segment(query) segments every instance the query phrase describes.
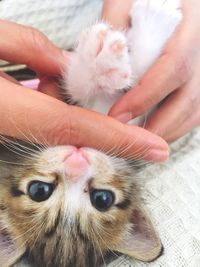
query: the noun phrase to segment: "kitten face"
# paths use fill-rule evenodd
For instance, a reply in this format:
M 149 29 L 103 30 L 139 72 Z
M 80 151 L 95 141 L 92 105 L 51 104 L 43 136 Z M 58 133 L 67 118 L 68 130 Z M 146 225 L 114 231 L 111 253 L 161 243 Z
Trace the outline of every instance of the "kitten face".
M 139 192 L 136 173 L 125 160 L 108 156 L 98 151 L 88 148 L 77 149 L 71 146 L 61 146 L 38 151 L 31 159 L 23 161 L 23 165 L 15 167 L 10 166 L 10 171 L 0 178 L 1 187 L 0 192 L 0 226 L 5 229 L 5 235 L 9 236 L 13 244 L 13 256 L 14 260 L 26 251 L 29 256 L 37 266 L 74 266 L 81 267 L 98 266 L 103 256 L 108 250 L 124 252 L 128 243 L 120 247 L 126 238 L 130 239 L 134 231 L 133 222 L 133 214 L 139 207 Z M 6 258 L 5 244 L 0 239 L 1 259 Z M 160 252 L 160 243 L 156 237 L 153 242 L 153 247 L 157 246 Z M 134 247 L 131 251 L 134 255 Z

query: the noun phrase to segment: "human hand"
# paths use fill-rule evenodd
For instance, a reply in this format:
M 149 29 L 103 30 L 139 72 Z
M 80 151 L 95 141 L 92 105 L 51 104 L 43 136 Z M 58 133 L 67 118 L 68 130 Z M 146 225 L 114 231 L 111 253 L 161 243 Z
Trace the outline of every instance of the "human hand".
M 167 158 L 168 148 L 165 142 L 159 137 L 144 130 L 137 127 L 127 126 L 111 118 L 77 107 L 68 105 L 55 98 L 40 92 L 25 88 L 10 77 L 2 73 L 0 75 L 0 112 L 1 116 L 0 129 L 0 134 L 26 140 L 53 145 L 72 144 L 78 146 L 87 146 L 95 148 L 101 148 L 105 151 L 115 152 L 117 154 L 129 155 L 155 161 L 160 161 Z M 15 24 L 10 22 L 0 21 L 0 58 L 6 60 L 17 63 L 22 63 L 27 65 L 32 69 L 37 72 L 39 77 L 58 75 L 60 73 L 62 62 L 67 60 L 67 54 L 50 43 L 44 35 L 33 29 Z M 46 92 L 52 95 L 55 90 L 55 85 L 47 79 L 47 82 L 42 82 L 40 86 L 41 91 Z
M 123 118 L 123 122 L 129 119 L 143 114 L 155 105 L 161 102 L 158 109 L 150 116 L 146 124 L 145 128 L 161 136 L 166 140 L 170 142 L 182 136 L 200 123 L 200 45 L 200 2 L 197 0 L 182 0 L 183 21 L 173 36 L 169 41 L 164 51 L 161 56 L 153 66 L 149 70 L 138 85 L 127 93 L 117 101 L 111 109 L 109 115 L 116 118 Z M 121 0 L 116 1 L 112 0 L 105 0 L 104 10 L 106 19 L 114 25 L 121 26 L 116 21 L 122 11 L 123 22 L 119 21 L 123 27 L 127 26 L 128 20 L 128 13 L 132 0 L 125 2 Z M 111 9 L 113 1 L 116 7 L 114 13 Z

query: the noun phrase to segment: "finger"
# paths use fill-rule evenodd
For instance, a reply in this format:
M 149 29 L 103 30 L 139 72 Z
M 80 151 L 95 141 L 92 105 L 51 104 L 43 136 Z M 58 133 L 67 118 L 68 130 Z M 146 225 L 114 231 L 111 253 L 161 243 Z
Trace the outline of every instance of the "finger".
M 46 77 L 42 79 L 41 80 L 39 84 L 38 90 L 43 93 L 55 98 L 60 99 L 58 100 L 63 100 L 62 96 L 61 95 L 61 91 L 58 87 L 58 81 L 54 78 L 50 77 Z
M 190 92 L 186 92 L 183 90 L 177 90 L 164 101 L 148 119 L 145 128 L 155 133 L 164 138 L 165 138 L 169 135 L 171 135 L 171 132 L 176 131 L 177 128 L 184 123 L 187 119 L 191 117 L 192 113 L 194 112 L 194 108 L 196 105 L 195 101 L 190 94 Z
M 0 58 L 14 63 L 26 64 L 30 68 L 41 74 L 45 73 L 51 75 L 56 75 L 60 73 L 61 66 L 63 61 L 67 61 L 67 53 L 64 55 L 63 51 L 52 44 L 45 35 L 33 28 L 24 26 L 14 23 L 6 21 L 0 20 Z
M 152 114 L 148 120 L 145 128 L 165 138 L 171 135 L 172 132 L 176 132 L 179 127 L 184 124 L 186 120 L 193 116 L 194 110 L 198 107 L 200 102 L 199 91 L 200 80 L 198 72 L 199 68 L 199 63 L 195 67 L 197 71 L 194 72 L 192 79 L 181 88 L 175 91 L 169 96 L 167 98 L 164 102 L 163 101 L 157 110 Z
M 16 79 L 5 73 L 1 71 L 0 72 L 0 77 L 2 77 L 14 83 L 19 84 L 19 83 Z
M 114 27 L 117 28 L 126 28 L 129 24 L 129 15 L 130 9 L 132 5 L 132 0 L 125 0 L 127 1 L 121 0 L 104 0 L 104 2 L 102 14 L 103 19 Z M 119 15 L 120 13 L 120 17 Z
M 183 136 L 191 131 L 191 130 L 199 125 L 200 125 L 200 111 L 199 107 L 193 112 L 192 117 L 185 121 L 182 125 L 172 132 L 168 133 L 165 137 L 165 138 L 168 142 L 172 142 Z
M 129 118 L 133 118 L 145 113 L 148 110 L 158 103 L 187 80 L 187 74 L 183 75 L 181 80 L 177 77 L 176 64 L 171 56 L 167 55 L 163 55 L 146 74 L 140 83 L 136 87 L 129 91 L 124 95 L 114 104 L 109 112 L 109 115 L 116 118 L 116 119 L 120 119 L 125 114 L 129 114 Z
M 78 146 L 85 146 L 97 148 L 101 148 L 105 151 L 111 151 L 116 153 L 120 153 L 124 155 L 134 155 L 134 151 L 140 151 L 144 159 L 156 161 L 161 161 L 167 159 L 168 149 L 167 144 L 159 137 L 141 128 L 132 126 L 124 125 L 109 117 L 73 106 L 69 106 L 58 100 L 36 91 L 26 89 L 21 86 L 15 85 L 6 80 L 0 78 L 1 85 L 0 89 L 1 93 L 0 104 L 1 121 L 0 128 L 1 134 L 27 140 L 36 140 L 40 143 L 48 142 L 51 145 L 72 144 Z M 116 147 L 116 143 L 121 145 Z
M 173 91 L 181 86 L 188 80 L 192 77 L 193 67 L 195 61 L 194 56 L 196 55 L 195 51 L 191 51 L 191 47 L 195 46 L 190 44 L 192 39 L 194 42 L 194 32 L 189 31 L 190 27 L 186 27 L 184 22 L 170 41 L 166 47 L 163 54 L 149 70 L 139 84 L 134 88 L 128 92 L 123 96 L 114 104 L 109 113 L 112 117 L 119 118 L 124 117 L 123 114 L 128 114 L 127 118 L 128 117 L 136 117 L 144 113 L 162 100 Z

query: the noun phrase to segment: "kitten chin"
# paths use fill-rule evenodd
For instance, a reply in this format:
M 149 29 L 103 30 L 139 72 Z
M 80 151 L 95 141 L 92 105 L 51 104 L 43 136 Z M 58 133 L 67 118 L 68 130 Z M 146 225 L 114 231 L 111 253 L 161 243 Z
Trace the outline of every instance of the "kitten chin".
M 79 267 L 92 267 L 100 266 L 108 252 L 115 254 L 115 252 L 123 253 L 141 260 L 150 261 L 157 257 L 161 250 L 161 243 L 148 217 L 142 209 L 140 197 L 139 175 L 134 163 L 112 156 L 108 156 L 101 152 L 88 148 L 77 149 L 71 146 L 58 146 L 44 149 L 39 147 L 18 143 L 13 153 L 9 150 L 14 148 L 12 142 L 0 146 L 0 168 L 1 172 L 0 191 L 0 266 L 10 266 L 22 256 L 35 266 L 64 267 L 74 266 Z M 82 167 L 76 173 L 77 164 Z M 23 158 L 19 154 L 24 151 Z

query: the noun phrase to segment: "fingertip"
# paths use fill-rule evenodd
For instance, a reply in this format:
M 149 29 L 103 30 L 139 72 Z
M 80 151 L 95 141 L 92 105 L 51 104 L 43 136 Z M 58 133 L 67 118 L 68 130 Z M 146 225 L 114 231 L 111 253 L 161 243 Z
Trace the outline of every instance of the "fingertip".
M 124 123 L 131 119 L 132 117 L 132 113 L 127 109 L 127 105 L 123 103 L 127 101 L 123 98 L 127 96 L 125 95 L 124 95 L 121 97 L 113 104 L 108 113 L 109 116 L 114 118 Z
M 157 149 L 157 151 L 153 149 L 151 150 L 152 156 L 156 162 L 162 162 L 168 160 L 170 153 L 170 148 L 168 144 L 163 138 L 159 137 L 160 144 L 162 149 L 159 152 Z
M 169 149 L 164 151 L 160 150 L 161 151 L 157 150 L 152 149 L 151 151 L 150 149 L 149 156 L 145 159 L 148 160 L 155 162 L 162 162 L 168 160 L 169 156 Z
M 147 160 L 155 162 L 161 162 L 165 161 L 169 158 L 170 150 L 168 143 L 161 137 L 155 134 L 148 131 L 148 135 L 145 141 L 150 144 L 151 144 L 151 148 L 148 151 L 145 156 L 145 160 Z

